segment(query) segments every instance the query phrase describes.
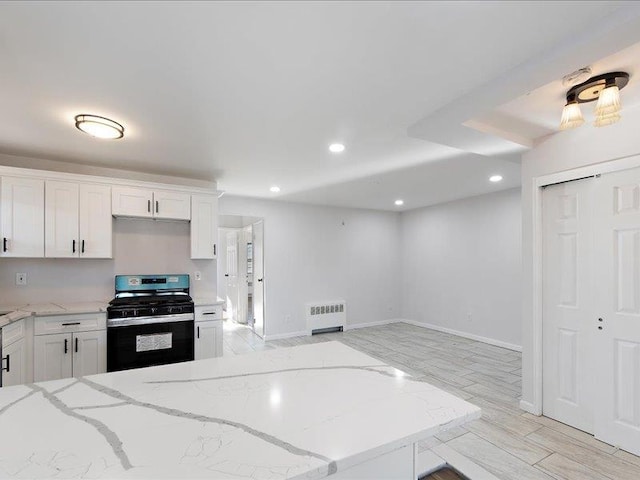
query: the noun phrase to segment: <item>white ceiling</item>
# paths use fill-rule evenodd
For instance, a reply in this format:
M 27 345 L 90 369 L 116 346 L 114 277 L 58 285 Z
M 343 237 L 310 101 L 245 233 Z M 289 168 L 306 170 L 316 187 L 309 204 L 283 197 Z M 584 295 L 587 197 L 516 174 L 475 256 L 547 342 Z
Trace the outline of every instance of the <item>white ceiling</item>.
M 640 30 L 612 29 L 640 16 L 638 8 L 626 2 L 564 2 L 502 2 L 0 2 L 0 152 L 216 181 L 227 193 L 326 204 L 393 210 L 393 199 L 403 197 L 407 209 L 515 186 L 520 182 L 516 154 L 523 146 L 461 126 L 465 121 L 488 114 L 496 107 L 550 81 L 538 75 L 524 75 L 529 61 L 555 60 L 574 51 L 614 52 L 640 40 Z M 99 141 L 77 132 L 72 121 L 77 112 L 108 116 L 126 125 L 126 138 L 118 141 Z M 326 148 L 333 141 L 345 142 L 347 151 L 332 156 Z M 486 181 L 489 173 L 503 173 L 505 181 L 497 186 Z M 608 32 L 606 47 L 592 48 L 599 32 Z M 495 86 L 511 78 L 528 79 L 509 83 L 498 98 Z M 268 192 L 273 183 L 282 187 L 279 195 Z M 565 61 L 563 74 L 574 69 Z M 467 145 L 467 136 L 474 137 L 474 146 Z

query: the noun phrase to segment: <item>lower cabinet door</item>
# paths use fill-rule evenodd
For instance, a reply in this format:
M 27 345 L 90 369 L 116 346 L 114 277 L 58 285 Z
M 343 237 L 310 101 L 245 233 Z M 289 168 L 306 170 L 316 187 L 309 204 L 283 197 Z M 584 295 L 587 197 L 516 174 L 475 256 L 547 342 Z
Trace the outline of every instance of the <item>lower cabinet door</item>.
M 38 335 L 34 337 L 34 382 L 53 380 L 72 377 L 72 359 L 73 355 L 72 340 L 72 333 L 64 334 Z
M 2 379 L 2 386 L 8 386 L 24 384 L 27 382 L 26 375 L 27 361 L 26 346 L 26 342 L 24 338 L 23 338 L 3 348 L 3 357 L 2 368 L 4 368 Z
M 77 377 L 106 372 L 106 330 L 94 331 L 73 333 L 73 376 Z
M 222 355 L 222 320 L 216 321 L 195 322 L 195 344 L 194 355 L 196 360 L 216 357 Z

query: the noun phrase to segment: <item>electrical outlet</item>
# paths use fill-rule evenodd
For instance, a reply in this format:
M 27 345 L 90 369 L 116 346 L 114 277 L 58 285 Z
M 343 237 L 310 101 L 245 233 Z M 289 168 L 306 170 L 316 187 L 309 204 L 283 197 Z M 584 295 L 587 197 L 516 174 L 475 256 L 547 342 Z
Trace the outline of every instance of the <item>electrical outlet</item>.
M 195 271 L 194 276 L 196 281 L 200 281 L 202 278 L 201 272 L 199 271 Z
M 27 284 L 27 277 L 26 273 L 16 273 L 16 279 L 15 281 L 16 285 L 22 286 L 26 286 Z

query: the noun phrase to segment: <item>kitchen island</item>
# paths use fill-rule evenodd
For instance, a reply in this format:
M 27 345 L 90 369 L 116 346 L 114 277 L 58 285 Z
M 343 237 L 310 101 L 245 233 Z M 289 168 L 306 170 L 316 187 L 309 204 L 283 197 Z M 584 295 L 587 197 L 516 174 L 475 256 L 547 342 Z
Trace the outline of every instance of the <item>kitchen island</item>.
M 480 409 L 429 384 L 415 380 L 400 371 L 337 341 L 264 351 L 235 357 L 225 357 L 11 387 L 0 390 L 0 478 L 252 478 L 256 479 L 305 478 L 415 478 L 415 442 L 480 417 Z

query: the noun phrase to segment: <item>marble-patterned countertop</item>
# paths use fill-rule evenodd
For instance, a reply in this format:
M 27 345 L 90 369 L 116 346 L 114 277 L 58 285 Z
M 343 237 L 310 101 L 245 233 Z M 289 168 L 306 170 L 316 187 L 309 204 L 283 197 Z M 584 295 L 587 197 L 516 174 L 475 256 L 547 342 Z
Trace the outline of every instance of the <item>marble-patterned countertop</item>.
M 480 409 L 427 383 L 418 381 L 383 363 L 336 341 L 219 358 L 4 388 L 0 390 L 0 440 L 0 478 L 249 478 L 258 479 L 321 478 L 480 417 Z
M 222 298 L 218 297 L 195 296 L 194 295 L 193 300 L 195 306 L 208 306 L 222 304 L 226 302 Z
M 96 301 L 92 302 L 58 303 L 31 304 L 12 306 L 0 306 L 0 328 L 26 317 L 32 316 L 73 314 L 105 312 L 108 305 L 107 301 Z

